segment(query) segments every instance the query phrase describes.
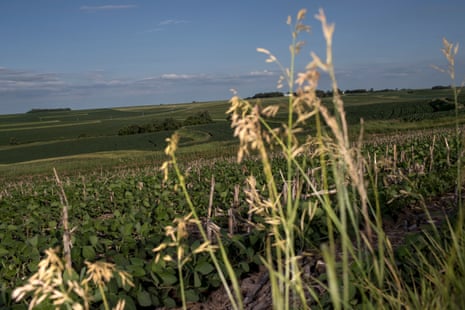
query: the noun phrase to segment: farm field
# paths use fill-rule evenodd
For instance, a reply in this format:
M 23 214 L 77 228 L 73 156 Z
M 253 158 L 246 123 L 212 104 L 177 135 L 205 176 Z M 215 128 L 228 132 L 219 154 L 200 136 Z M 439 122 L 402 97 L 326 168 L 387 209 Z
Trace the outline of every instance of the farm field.
M 171 118 L 181 122 L 189 116 L 202 111 L 208 111 L 213 120 L 210 124 L 187 126 L 181 130 L 181 144 L 194 153 L 198 147 L 204 152 L 216 152 L 217 148 L 209 148 L 208 143 L 230 144 L 234 143 L 230 126 L 225 113 L 229 106 L 227 101 L 133 107 L 125 107 L 110 109 L 38 112 L 12 115 L 0 115 L 0 170 L 3 175 L 12 175 L 30 167 L 37 171 L 43 166 L 50 171 L 48 163 L 53 162 L 55 166 L 69 162 L 71 169 L 78 161 L 77 168 L 83 169 L 90 163 L 90 169 L 94 169 L 98 166 L 112 166 L 130 157 L 132 162 L 140 162 L 144 164 L 156 158 L 163 158 L 162 152 L 165 146 L 165 140 L 172 134 L 173 130 L 167 130 L 131 135 L 117 135 L 122 127 L 163 121 Z M 444 127 L 450 126 L 454 111 L 435 111 L 429 103 L 432 99 L 450 97 L 450 90 L 405 90 L 397 91 L 377 92 L 345 95 L 344 99 L 346 106 L 347 118 L 354 135 L 358 134 L 360 118 L 365 120 L 365 134 L 399 132 L 411 130 Z M 285 104 L 286 98 L 263 99 L 263 105 L 278 103 Z M 278 114 L 276 118 L 277 123 L 286 117 Z M 79 156 L 96 161 L 79 161 Z M 323 100 L 330 106 L 330 99 Z M 216 154 L 204 154 L 209 158 Z M 233 152 L 228 154 L 217 154 L 231 156 Z
M 465 59 L 459 44 L 465 35 L 465 1 L 435 1 L 337 2 L 315 7 L 314 1 L 214 1 L 200 5 L 192 1 L 25 1 L 2 2 L 2 47 L 0 57 L 0 310 L 280 310 L 465 309 Z
M 27 309 L 26 304 L 14 304 L 10 293 L 36 270 L 45 250 L 62 246 L 63 225 L 61 221 L 64 204 L 68 205 L 69 226 L 73 229 L 71 254 L 76 280 L 82 279 L 87 267 L 85 261 L 109 261 L 132 276 L 133 287 L 126 286 L 119 280 L 112 280 L 107 286 L 107 297 L 112 306 L 120 299 L 125 300 L 127 309 L 148 309 L 180 306 L 182 297 L 176 260 L 155 260 L 159 244 L 177 243 L 166 248 L 164 254 L 175 257 L 180 247 L 188 258 L 184 266 L 185 299 L 189 302 L 205 302 L 209 293 L 221 286 L 221 279 L 209 254 L 205 252 L 194 253 L 201 245 L 200 233 L 187 222 L 189 235 L 185 240 L 172 240 L 165 227 L 174 225 L 173 220 L 185 217 L 191 210 L 183 192 L 183 182 L 191 194 L 190 199 L 202 221 L 214 223 L 223 239 L 226 256 L 231 257 L 231 267 L 239 279 L 260 271 L 267 248 L 267 220 L 250 210 L 251 193 L 237 189 L 247 187 L 249 175 L 253 175 L 260 192 L 267 193 L 267 175 L 254 153 L 240 164 L 235 161 L 239 144 L 233 136 L 233 130 L 225 112 L 230 104 L 225 101 L 214 102 L 72 111 L 49 111 L 0 116 L 0 254 L 2 258 L 0 272 L 0 308 Z M 417 233 L 428 224 L 428 219 L 417 220 L 416 211 L 436 199 L 452 192 L 457 178 L 457 150 L 460 145 L 455 136 L 455 119 L 460 127 L 465 121 L 465 113 L 459 110 L 457 119 L 453 109 L 438 110 L 430 104 L 434 99 L 451 97 L 450 90 L 402 90 L 343 95 L 352 142 L 358 139 L 360 118 L 364 119 L 364 144 L 362 151 L 366 161 L 365 176 L 371 180 L 367 195 L 370 200 L 376 201 L 379 213 L 408 238 L 397 238 L 396 257 L 401 261 L 399 274 L 411 279 L 415 276 L 409 272 L 415 262 L 409 255 L 423 239 Z M 296 160 L 305 170 L 299 172 L 292 184 L 308 184 L 295 190 L 301 195 L 293 197 L 302 207 L 297 216 L 311 221 L 312 225 L 303 226 L 294 245 L 310 257 L 331 235 L 327 225 L 330 215 L 321 210 L 311 215 L 305 215 L 306 206 L 316 202 L 314 188 L 325 188 L 320 168 L 333 158 L 317 156 L 308 150 Z M 201 111 L 208 111 L 213 122 L 145 133 L 118 135 L 120 128 L 173 119 L 180 122 Z M 172 170 L 165 177 L 159 167 L 170 158 L 163 151 L 175 130 L 180 136 L 177 155 L 179 165 L 186 174 L 182 182 Z M 276 185 L 280 197 L 285 197 L 291 191 L 284 180 L 288 167 L 283 155 L 271 150 L 272 175 L 283 180 Z M 288 98 L 269 98 L 262 101 L 263 106 L 274 104 L 285 105 Z M 287 118 L 283 110 L 269 123 L 278 124 Z M 328 183 L 337 182 L 337 172 L 328 172 Z M 316 129 L 309 124 L 303 133 L 313 135 Z M 364 299 L 355 293 L 351 297 L 354 303 Z M 336 195 L 329 194 L 324 198 L 336 203 Z M 322 102 L 330 108 L 332 99 L 324 98 Z M 330 301 L 323 298 L 322 306 L 330 307 Z M 443 208 L 453 213 L 451 204 Z M 319 274 L 320 281 L 326 281 L 324 274 Z M 299 178 L 312 181 L 300 183 Z M 430 211 L 440 212 L 438 206 Z M 96 304 L 103 298 L 98 294 Z M 332 186 L 327 193 L 334 193 Z

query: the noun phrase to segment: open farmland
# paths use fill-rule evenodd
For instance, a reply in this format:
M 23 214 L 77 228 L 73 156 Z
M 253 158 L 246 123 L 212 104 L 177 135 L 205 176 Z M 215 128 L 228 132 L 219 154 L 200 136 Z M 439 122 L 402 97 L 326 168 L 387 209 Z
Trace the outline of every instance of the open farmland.
M 165 146 L 165 139 L 171 135 L 173 131 L 169 130 L 132 135 L 118 135 L 118 131 L 125 126 L 136 125 L 160 121 L 169 118 L 181 121 L 194 114 L 204 110 L 209 112 L 214 122 L 204 125 L 191 126 L 180 132 L 184 140 L 180 143 L 191 146 L 216 142 L 233 142 L 232 131 L 225 113 L 229 106 L 227 101 L 213 102 L 106 109 L 90 110 L 40 112 L 0 116 L 0 164 L 4 170 L 7 164 L 65 157 L 74 155 L 115 152 L 115 156 L 130 151 L 138 151 L 145 158 L 160 154 Z M 416 90 L 410 91 L 369 92 L 361 94 L 344 95 L 348 121 L 353 127 L 354 132 L 358 131 L 358 124 L 361 118 L 365 119 L 366 133 L 398 131 L 449 125 L 454 111 L 434 111 L 429 102 L 435 98 L 447 97 L 450 93 L 446 90 Z M 272 98 L 263 100 L 263 105 L 278 103 L 285 104 L 287 98 Z M 277 121 L 283 120 L 286 116 L 278 114 Z M 326 104 L 330 105 L 330 99 L 323 99 Z M 313 128 L 310 123 L 308 129 Z
M 115 280 L 107 285 L 108 302 L 115 305 L 118 299 L 125 300 L 127 309 L 147 309 L 180 305 L 183 298 L 190 302 L 204 302 L 211 292 L 221 286 L 221 280 L 211 256 L 206 251 L 193 254 L 202 246 L 200 233 L 184 215 L 192 213 L 191 202 L 202 222 L 213 223 L 224 242 L 223 247 L 234 274 L 240 279 L 260 271 L 266 253 L 270 219 L 252 211 L 251 198 L 257 206 L 264 201 L 252 195 L 249 175 L 253 175 L 260 195 L 270 194 L 269 176 L 255 156 L 237 164 L 235 156 L 238 146 L 233 136 L 230 122 L 225 114 L 230 103 L 218 102 L 76 111 L 39 112 L 0 116 L 1 163 L 0 226 L 2 265 L 0 272 L 0 307 L 11 307 L 14 303 L 10 297 L 12 290 L 38 269 L 37 265 L 46 249 L 62 246 L 63 225 L 61 221 L 64 204 L 69 207 L 69 226 L 73 227 L 71 255 L 76 281 L 86 272 L 86 261 L 109 261 L 131 275 L 134 286 L 128 287 Z M 435 111 L 429 103 L 435 98 L 447 97 L 450 90 L 417 90 L 364 93 L 344 95 L 348 121 L 352 128 L 351 136 L 357 137 L 360 117 L 365 119 L 365 144 L 361 150 L 366 159 L 363 177 L 370 178 L 367 197 L 376 203 L 378 213 L 395 227 L 391 240 L 396 247 L 396 258 L 402 263 L 398 274 L 410 281 L 415 260 L 411 255 L 419 244 L 427 243 L 419 233 L 434 220 L 434 225 L 441 225 L 443 209 L 449 212 L 455 211 L 451 203 L 428 209 L 433 214 L 430 219 L 417 216 L 418 208 L 453 191 L 457 173 L 457 157 L 458 143 L 454 136 L 454 110 Z M 301 228 L 293 243 L 314 264 L 322 258 L 318 249 L 333 238 L 327 224 L 332 214 L 323 208 L 307 211 L 325 200 L 329 206 L 338 203 L 336 192 L 351 187 L 338 180 L 338 170 L 333 170 L 324 175 L 321 169 L 335 158 L 315 155 L 309 149 L 295 159 L 301 169 L 289 180 L 283 180 L 289 168 L 286 158 L 271 151 L 271 175 L 275 177 L 279 203 L 290 197 L 298 208 L 295 216 L 301 219 Z M 181 121 L 204 110 L 208 111 L 214 122 L 204 124 L 184 126 L 177 129 L 127 135 L 117 135 L 122 127 L 164 120 L 170 118 Z M 181 169 L 186 172 L 185 178 L 180 178 L 171 170 L 165 178 L 158 168 L 169 158 L 163 152 L 166 141 L 176 131 L 180 137 L 177 155 Z M 183 265 L 184 297 L 180 289 L 180 272 L 174 259 L 156 260 L 154 250 L 162 244 L 167 245 L 162 254 L 174 257 L 182 251 L 188 258 Z M 165 228 L 175 224 L 179 232 L 186 223 L 189 237 L 175 241 Z M 276 104 L 284 106 L 288 98 L 270 98 L 261 102 L 262 106 Z M 286 119 L 285 111 L 281 111 L 269 122 L 274 126 Z M 302 132 L 312 135 L 317 131 L 310 121 Z M 357 193 L 347 190 L 346 195 L 358 205 Z M 362 302 L 358 292 L 351 297 L 354 303 Z M 326 274 L 317 274 L 319 282 L 326 283 Z M 330 108 L 332 99 L 324 98 L 322 102 Z M 184 188 L 190 191 L 190 200 L 186 202 Z M 323 306 L 330 307 L 330 301 L 322 299 Z M 458 124 L 465 119 L 459 110 Z M 363 287 L 353 287 L 354 291 L 363 292 Z M 27 305 L 14 305 L 22 310 Z M 53 168 L 57 168 L 58 174 L 54 177 Z M 323 195 L 314 188 L 322 188 Z
M 197 111 L 208 110 L 214 121 L 209 128 L 205 128 L 196 136 L 185 136 L 186 143 L 191 143 L 193 139 L 199 138 L 199 142 L 206 142 L 223 141 L 226 136 L 231 137 L 231 130 L 224 114 L 226 107 L 226 102 L 211 102 L 200 104 L 185 104 L 112 109 L 46 112 L 38 112 L 14 115 L 8 115 L 0 116 L 0 164 L 6 164 L 56 158 L 67 156 L 105 152 L 123 153 L 129 151 L 149 152 L 148 155 L 162 151 L 165 145 L 165 139 L 173 132 L 168 130 L 134 135 L 118 135 L 118 131 L 125 126 L 159 122 L 169 118 L 182 121 Z M 205 139 L 205 134 L 209 136 Z M 97 153 L 96 157 L 100 157 Z
M 259 1 L 217 1 L 201 6 L 191 1 L 142 1 L 133 3 L 70 1 L 45 4 L 45 0 L 2 2 L 2 42 L 7 44 L 0 51 L 0 100 L 4 114 L 0 115 L 0 310 L 52 309 L 59 310 L 234 310 L 463 309 L 465 292 L 465 91 L 463 55 L 459 55 L 459 45 L 446 38 L 463 39 L 465 3 L 440 2 L 331 3 L 328 17 L 321 7 L 309 22 L 307 8 L 281 19 L 278 15 L 302 5 L 298 0 L 263 4 Z M 289 37 L 280 39 L 283 29 L 271 25 L 277 21 L 286 26 Z M 265 63 L 255 64 L 252 45 Z M 243 100 L 235 90 L 245 93 L 259 92 Z M 433 53 L 442 37 L 442 49 Z M 274 91 L 262 91 L 274 84 Z

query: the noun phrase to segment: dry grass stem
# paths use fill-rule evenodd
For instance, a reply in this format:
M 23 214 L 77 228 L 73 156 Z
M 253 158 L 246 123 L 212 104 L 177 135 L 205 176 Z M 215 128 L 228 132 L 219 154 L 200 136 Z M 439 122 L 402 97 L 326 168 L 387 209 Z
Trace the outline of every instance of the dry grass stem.
M 63 207 L 62 212 L 63 236 L 63 251 L 66 263 L 66 268 L 69 272 L 72 270 L 71 249 L 72 246 L 71 241 L 71 233 L 69 228 L 68 213 L 69 206 L 66 194 L 65 193 L 63 185 L 61 181 L 55 168 L 53 168 L 55 179 L 59 189 L 59 194 L 61 203 Z

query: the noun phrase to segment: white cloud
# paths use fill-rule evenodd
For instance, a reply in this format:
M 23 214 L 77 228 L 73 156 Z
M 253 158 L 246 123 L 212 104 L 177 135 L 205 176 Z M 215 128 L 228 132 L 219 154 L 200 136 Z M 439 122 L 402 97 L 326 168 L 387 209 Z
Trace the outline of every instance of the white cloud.
M 184 74 L 162 74 L 161 77 L 161 79 L 174 80 L 181 80 L 192 79 L 197 77 L 199 76 Z
M 275 74 L 276 73 L 266 70 L 262 70 L 264 71 L 253 71 L 248 74 L 251 76 L 274 76 Z
M 189 23 L 188 21 L 184 20 L 173 19 L 169 19 L 167 20 L 162 21 L 158 24 L 161 26 L 167 25 L 171 25 L 184 24 Z
M 95 70 L 90 72 L 89 72 L 85 78 L 85 83 L 88 84 L 92 84 L 102 86 L 110 86 L 127 85 L 129 81 L 125 79 L 116 78 L 114 77 L 108 78 L 105 76 L 109 75 L 103 70 Z
M 0 113 L 12 113 L 23 112 L 37 107 L 66 106 L 74 109 L 107 106 L 175 102 L 185 102 L 206 100 L 225 99 L 230 97 L 229 89 L 233 87 L 237 89 L 246 96 L 262 91 L 273 89 L 277 72 L 260 71 L 246 72 L 240 75 L 204 73 L 195 74 L 189 73 L 168 73 L 135 77 L 131 77 L 100 70 L 71 73 L 55 73 L 27 71 L 0 67 L 0 103 L 8 101 L 9 105 L 0 105 Z
M 101 11 L 122 10 L 135 8 L 138 6 L 136 5 L 127 4 L 125 5 L 111 5 L 91 6 L 81 6 L 80 9 L 82 11 L 92 12 Z

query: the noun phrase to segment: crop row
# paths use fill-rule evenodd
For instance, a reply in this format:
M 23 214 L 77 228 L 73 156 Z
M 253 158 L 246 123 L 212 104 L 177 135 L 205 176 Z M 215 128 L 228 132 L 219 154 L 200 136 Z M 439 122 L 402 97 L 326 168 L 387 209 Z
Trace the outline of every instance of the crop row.
M 82 176 L 64 178 L 64 189 L 70 206 L 69 220 L 72 231 L 72 258 L 74 270 L 81 271 L 85 269 L 85 261 L 103 260 L 115 263 L 119 268 L 130 273 L 135 284 L 134 288 L 120 288 L 115 280 L 108 286 L 110 302 L 125 298 L 128 309 L 158 306 L 174 306 L 179 302 L 178 277 L 175 263 L 161 260 L 155 261 L 153 249 L 168 240 L 165 234 L 165 226 L 173 224 L 174 219 L 183 217 L 189 212 L 184 197 L 177 189 L 177 182 L 172 175 L 165 183 L 159 171 L 145 171 L 132 173 Z M 37 182 L 18 182 L 5 188 L 0 194 L 0 238 L 2 242 L 0 246 L 1 263 L 0 276 L 0 307 L 12 307 L 11 291 L 37 270 L 37 264 L 47 248 L 62 246 L 61 202 L 57 186 L 51 178 Z M 455 156 L 453 139 L 443 136 L 434 136 L 434 144 L 429 137 L 410 141 L 402 145 L 392 144 L 372 144 L 366 148 L 368 161 L 367 170 L 377 173 L 377 187 L 384 212 L 392 215 L 414 202 L 420 196 L 401 194 L 407 192 L 414 192 L 423 197 L 440 194 L 449 190 L 453 185 Z M 224 234 L 225 248 L 233 259 L 234 268 L 238 275 L 254 271 L 260 264 L 259 256 L 263 250 L 262 237 L 265 232 L 238 225 L 232 228 L 233 236 L 227 234 L 231 231 L 227 214 L 229 209 L 234 208 L 234 215 L 239 222 L 248 218 L 248 206 L 242 193 L 235 193 L 235 188 L 244 186 L 246 175 L 255 175 L 259 184 L 264 184 L 264 178 L 258 162 L 251 160 L 239 164 L 226 160 L 218 160 L 205 163 L 186 165 L 186 180 L 193 202 L 202 218 L 206 218 L 209 205 L 216 211 L 211 220 L 220 227 L 220 233 Z M 220 280 L 207 253 L 194 254 L 185 266 L 186 297 L 190 302 L 204 298 L 205 294 L 220 285 Z M 305 230 L 305 234 L 298 242 L 303 249 L 317 246 L 326 236 L 324 214 L 319 214 Z M 319 188 L 319 159 L 309 155 L 300 159 L 308 168 L 307 173 Z M 189 229 L 190 237 L 181 245 L 190 254 L 202 243 L 193 226 Z M 285 174 L 285 161 L 279 156 L 273 159 L 273 175 Z M 311 188 L 301 190 L 302 197 L 311 197 Z M 213 183 L 213 203 L 208 202 Z M 174 254 L 175 248 L 167 248 L 167 254 Z M 260 223 L 261 218 L 253 218 L 252 222 Z M 20 309 L 25 305 L 14 305 Z M 281 184 L 280 191 L 286 187 Z

